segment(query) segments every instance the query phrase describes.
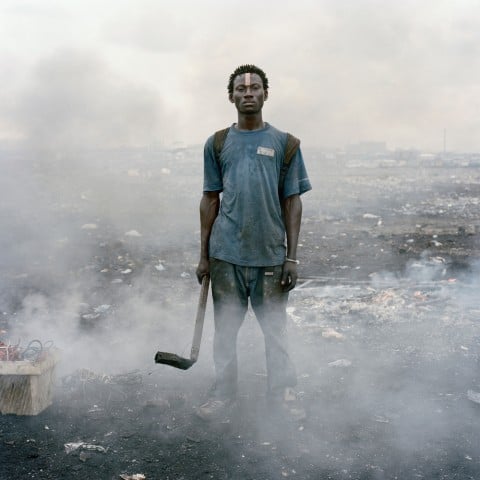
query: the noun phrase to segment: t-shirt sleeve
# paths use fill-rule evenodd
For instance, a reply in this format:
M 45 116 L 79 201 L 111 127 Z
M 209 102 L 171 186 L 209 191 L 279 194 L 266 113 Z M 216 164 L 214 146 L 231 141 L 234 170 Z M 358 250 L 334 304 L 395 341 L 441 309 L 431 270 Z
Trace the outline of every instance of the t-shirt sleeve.
M 288 170 L 285 176 L 285 180 L 283 193 L 283 197 L 286 198 L 290 196 L 298 194 L 300 195 L 312 189 L 312 188 L 306 169 L 300 147 L 298 149 L 295 155 L 292 159 Z
M 221 170 L 220 166 L 215 157 L 214 148 L 214 140 L 212 135 L 206 142 L 204 148 L 204 175 L 203 190 L 204 192 L 221 191 L 223 190 L 223 184 Z

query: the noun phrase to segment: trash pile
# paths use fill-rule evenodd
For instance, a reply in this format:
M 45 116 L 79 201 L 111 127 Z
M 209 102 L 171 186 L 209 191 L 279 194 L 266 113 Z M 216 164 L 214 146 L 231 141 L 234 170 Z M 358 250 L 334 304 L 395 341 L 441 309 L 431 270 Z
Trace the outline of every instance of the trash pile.
M 453 193 L 439 195 L 419 202 L 411 203 L 407 203 L 403 205 L 398 209 L 393 209 L 396 213 L 409 216 L 425 216 L 432 217 L 448 215 L 448 218 L 465 219 L 476 219 L 478 216 L 478 207 L 480 199 L 476 197 L 465 195 L 460 196 Z
M 25 348 L 22 347 L 20 341 L 16 344 L 6 343 L 0 340 L 0 361 L 23 361 L 25 360 L 33 362 L 38 362 L 45 358 L 53 345 L 53 341 L 48 341 L 42 344 L 40 340 L 35 339 L 29 342 Z
M 20 351 L 18 345 L 14 345 L 3 343 L 5 342 L 0 341 L 0 361 L 13 361 L 20 360 Z
M 439 359 L 454 355 L 467 361 L 480 355 L 480 340 L 477 330 L 480 307 L 474 285 L 448 279 L 444 281 L 428 282 L 398 281 L 391 285 L 376 285 L 365 283 L 359 283 L 351 285 L 319 285 L 314 282 L 302 284 L 292 296 L 293 300 L 287 310 L 292 321 L 303 331 L 318 336 L 330 342 L 345 343 L 359 341 L 368 343 L 370 351 L 386 349 L 399 355 L 409 352 L 410 358 Z
M 435 314 L 439 314 L 441 319 L 450 314 L 450 323 L 456 318 L 454 314 L 459 308 L 457 298 L 462 285 L 452 279 L 446 281 L 409 283 L 392 286 L 372 286 L 367 283 L 347 286 L 343 285 L 311 286 L 305 282 L 293 295 L 294 299 L 288 312 L 295 323 L 308 328 L 326 328 L 343 324 L 348 319 L 354 318 L 356 322 L 361 318 L 368 320 L 368 324 L 395 322 L 421 322 L 424 317 L 428 318 Z M 467 314 L 470 306 L 463 306 L 463 313 Z M 474 304 L 470 308 L 476 308 Z

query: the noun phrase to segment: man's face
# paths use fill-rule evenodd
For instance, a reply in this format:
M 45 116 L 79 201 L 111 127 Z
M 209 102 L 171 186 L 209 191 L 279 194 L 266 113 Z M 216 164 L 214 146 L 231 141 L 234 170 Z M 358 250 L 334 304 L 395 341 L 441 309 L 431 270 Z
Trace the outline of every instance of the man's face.
M 234 103 L 239 113 L 250 114 L 254 114 L 261 111 L 264 103 L 268 96 L 268 91 L 264 91 L 262 79 L 258 74 L 252 73 L 245 73 L 235 77 L 233 84 L 233 92 L 230 96 L 230 101 Z

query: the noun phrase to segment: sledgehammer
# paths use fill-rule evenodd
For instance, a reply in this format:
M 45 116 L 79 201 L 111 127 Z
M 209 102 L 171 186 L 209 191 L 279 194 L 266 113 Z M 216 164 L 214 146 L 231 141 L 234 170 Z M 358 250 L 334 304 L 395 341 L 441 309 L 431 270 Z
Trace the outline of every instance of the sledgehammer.
M 208 294 L 210 278 L 209 275 L 205 275 L 202 280 L 200 295 L 198 303 L 193 340 L 191 350 L 190 358 L 179 357 L 177 354 L 165 352 L 157 352 L 155 356 L 155 362 L 157 363 L 169 365 L 173 367 L 185 370 L 189 369 L 198 359 L 202 334 Z

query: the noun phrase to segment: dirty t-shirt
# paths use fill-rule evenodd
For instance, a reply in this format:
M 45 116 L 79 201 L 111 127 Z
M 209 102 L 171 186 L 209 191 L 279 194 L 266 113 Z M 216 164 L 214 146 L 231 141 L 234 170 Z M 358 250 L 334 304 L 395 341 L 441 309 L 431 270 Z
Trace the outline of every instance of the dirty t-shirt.
M 232 126 L 225 141 L 220 157 L 220 162 L 216 162 L 212 136 L 207 140 L 204 150 L 204 192 L 218 191 L 222 193 L 219 213 L 213 225 L 209 243 L 209 256 L 241 266 L 270 266 L 282 264 L 285 258 L 285 228 L 278 191 L 278 184 L 287 138 L 286 133 L 280 131 L 267 123 L 263 129 L 251 131 L 241 131 Z M 300 148 L 291 161 L 285 180 L 283 194 L 284 198 L 296 194 L 301 194 L 311 189 Z

